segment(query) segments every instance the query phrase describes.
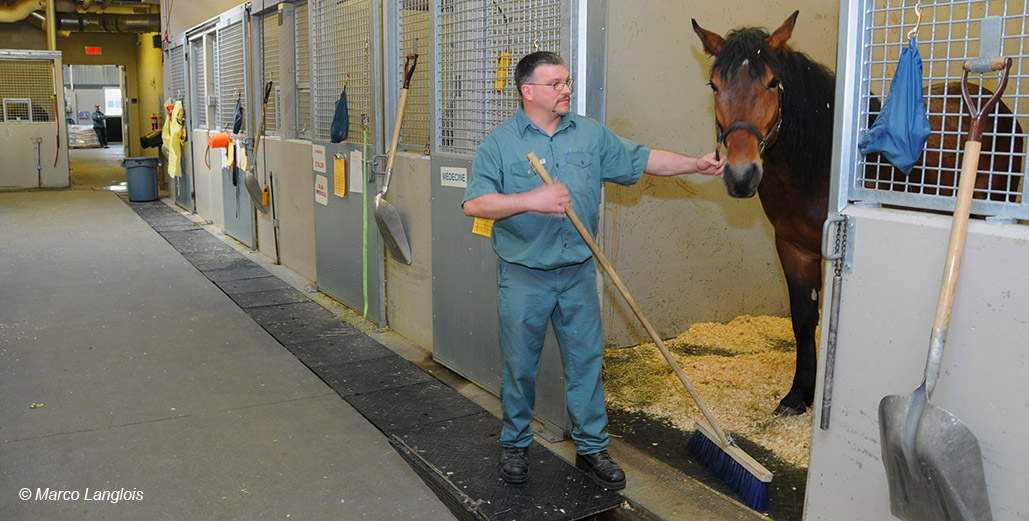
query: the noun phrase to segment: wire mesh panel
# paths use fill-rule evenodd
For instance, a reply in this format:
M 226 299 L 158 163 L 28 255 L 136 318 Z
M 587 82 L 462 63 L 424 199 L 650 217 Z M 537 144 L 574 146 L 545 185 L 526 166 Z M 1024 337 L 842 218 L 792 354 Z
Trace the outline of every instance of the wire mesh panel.
M 186 93 L 186 58 L 185 53 L 186 49 L 184 45 L 178 45 L 169 49 L 169 55 L 167 77 L 167 96 L 177 100 L 182 98 Z
M 346 85 L 350 129 L 361 128 L 361 115 L 372 116 L 373 104 L 373 83 L 371 67 L 372 21 L 371 0 L 340 2 L 336 0 L 312 0 L 310 13 L 312 38 L 313 98 L 312 114 L 313 122 L 313 139 L 329 140 L 332 120 L 337 100 Z M 350 132 L 347 142 L 359 142 L 362 138 L 358 132 Z M 370 118 L 369 127 L 373 126 L 374 118 Z M 375 129 L 369 128 L 373 135 Z
M 207 90 L 205 50 L 202 37 L 190 41 L 191 87 L 191 106 L 193 111 L 192 120 L 197 128 L 204 129 L 208 128 L 206 104 Z
M 1026 131 L 1029 113 L 1029 64 L 1026 5 L 1029 0 L 985 1 L 961 0 L 920 4 L 923 13 L 918 17 L 915 1 L 869 0 L 862 19 L 860 68 L 858 136 L 868 131 L 870 121 L 879 115 L 879 102 L 887 99 L 902 48 L 909 44 L 909 34 L 917 36 L 917 46 L 923 62 L 923 86 L 927 111 L 933 129 L 922 155 L 909 176 L 897 170 L 878 153 L 858 157 L 849 198 L 917 208 L 947 210 L 952 209 L 964 143 L 968 137 L 972 117 L 962 100 L 961 85 L 963 65 L 966 60 L 992 55 L 1009 56 L 1013 61 L 1007 86 L 996 109 L 986 120 L 973 213 L 1014 218 L 1029 218 L 1029 205 L 1025 204 Z M 970 97 L 976 109 L 984 104 L 999 87 L 1001 73 L 971 74 L 968 79 Z
M 276 90 L 279 85 L 279 59 L 278 14 L 275 10 L 260 16 L 262 65 L 262 86 L 270 81 Z M 279 132 L 279 105 L 273 91 L 266 109 L 264 133 L 276 136 Z
M 243 113 L 247 115 L 248 99 L 246 88 L 245 49 L 243 21 L 236 21 L 218 29 L 215 73 L 217 80 L 218 99 L 217 110 L 217 127 L 226 130 L 232 130 L 236 100 L 240 100 Z M 241 130 L 247 130 L 248 123 L 245 116 Z
M 401 148 L 420 150 L 428 148 L 431 136 L 430 126 L 432 119 L 430 112 L 431 106 L 431 63 L 429 54 L 432 50 L 432 14 L 429 0 L 402 0 L 397 2 L 399 26 L 399 63 L 403 64 L 408 54 L 419 54 L 418 64 L 411 81 L 407 99 L 403 124 L 401 129 L 400 144 Z M 397 92 L 402 87 L 404 73 L 401 67 L 394 67 L 393 71 L 387 72 L 388 76 L 397 83 Z
M 310 139 L 312 126 L 311 95 L 311 58 L 310 17 L 309 6 L 307 2 L 296 4 L 295 11 L 295 51 L 297 111 L 297 136 L 306 139 Z
M 54 71 L 54 64 L 52 60 L 10 59 L 0 57 L 0 99 L 3 105 L 3 113 L 0 120 L 7 123 L 20 122 L 24 123 L 54 121 L 56 117 Z
M 534 51 L 537 44 L 540 50 L 560 51 L 562 35 L 562 5 L 558 0 L 441 0 L 436 25 L 437 44 L 436 141 L 438 151 L 471 155 L 492 129 L 515 113 L 519 105 L 519 97 L 514 85 L 514 67 L 519 57 Z

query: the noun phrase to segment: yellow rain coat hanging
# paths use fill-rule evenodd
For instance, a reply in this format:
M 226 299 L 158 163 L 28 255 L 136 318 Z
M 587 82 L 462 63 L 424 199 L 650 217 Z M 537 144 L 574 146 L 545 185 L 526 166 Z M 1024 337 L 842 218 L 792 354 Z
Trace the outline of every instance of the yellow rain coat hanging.
M 177 100 L 172 110 L 168 125 L 169 140 L 167 149 L 168 155 L 168 170 L 170 177 L 175 178 L 181 176 L 181 162 L 180 160 L 184 134 L 184 111 L 181 100 Z

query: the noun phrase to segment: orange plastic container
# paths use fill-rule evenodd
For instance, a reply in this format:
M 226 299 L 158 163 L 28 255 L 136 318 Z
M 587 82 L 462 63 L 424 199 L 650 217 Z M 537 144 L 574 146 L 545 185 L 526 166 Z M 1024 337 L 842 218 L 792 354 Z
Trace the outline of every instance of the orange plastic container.
M 222 133 L 209 134 L 209 144 L 210 148 L 226 148 L 230 140 L 229 132 L 220 132 Z

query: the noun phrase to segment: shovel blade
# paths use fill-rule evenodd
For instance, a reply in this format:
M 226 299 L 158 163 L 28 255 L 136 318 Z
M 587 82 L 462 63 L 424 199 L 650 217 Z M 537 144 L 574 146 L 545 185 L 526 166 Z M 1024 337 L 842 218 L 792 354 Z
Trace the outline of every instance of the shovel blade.
M 251 173 L 247 172 L 244 183 L 247 190 L 255 207 L 263 213 L 267 213 L 267 209 L 263 204 L 263 193 L 259 182 L 255 176 Z
M 880 403 L 879 411 L 882 457 L 888 480 L 891 513 L 898 518 L 907 521 L 992 521 L 992 513 L 988 496 L 979 443 L 970 429 L 951 413 L 928 402 L 924 397 L 924 389 L 920 388 L 911 396 L 888 395 Z
M 383 199 L 382 195 L 378 194 L 375 198 L 375 210 L 374 215 L 377 226 L 390 254 L 394 259 L 407 265 L 412 263 L 410 246 L 399 213 L 392 205 Z

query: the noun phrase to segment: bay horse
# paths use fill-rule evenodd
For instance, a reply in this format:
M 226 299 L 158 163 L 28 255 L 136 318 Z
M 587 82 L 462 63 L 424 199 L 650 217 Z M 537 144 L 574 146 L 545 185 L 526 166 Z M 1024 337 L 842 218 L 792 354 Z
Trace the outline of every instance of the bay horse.
M 835 94 L 835 74 L 803 53 L 793 51 L 785 44 L 792 34 L 799 11 L 795 12 L 772 34 L 758 28 L 737 29 L 722 37 L 691 22 L 707 54 L 714 57 L 710 74 L 717 128 L 717 150 L 724 144 L 727 158 L 723 179 L 730 195 L 741 199 L 758 195 L 764 211 L 774 229 L 776 248 L 787 283 L 792 324 L 797 348 L 796 368 L 792 385 L 781 401 L 774 414 L 792 415 L 804 413 L 814 400 L 816 369 L 815 331 L 819 320 L 819 296 L 822 286 L 822 226 L 828 214 Z M 992 144 L 993 137 L 984 135 L 979 168 L 1021 173 L 1021 129 L 1007 108 L 998 103 L 1002 117 L 998 117 L 999 133 L 1018 127 L 1015 148 L 1003 135 Z M 957 163 L 956 154 L 926 154 L 925 163 L 908 174 L 907 179 L 938 179 L 943 185 L 952 186 Z M 866 170 L 866 186 L 904 176 L 892 167 L 875 166 Z M 936 115 L 931 120 L 930 146 L 938 145 L 943 124 Z M 992 186 L 1017 185 L 1016 176 L 993 175 L 987 182 Z M 870 114 L 878 114 L 881 106 L 874 96 L 870 103 Z M 942 102 L 932 101 L 929 113 L 940 113 Z M 988 150 L 1008 151 L 1006 163 L 1002 153 L 989 155 Z M 961 103 L 958 97 L 944 101 L 949 105 Z M 962 124 L 967 129 L 970 119 L 965 117 Z M 885 164 L 877 158 L 868 164 Z M 959 105 L 954 113 L 964 113 Z M 939 195 L 951 195 L 942 189 Z

